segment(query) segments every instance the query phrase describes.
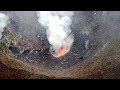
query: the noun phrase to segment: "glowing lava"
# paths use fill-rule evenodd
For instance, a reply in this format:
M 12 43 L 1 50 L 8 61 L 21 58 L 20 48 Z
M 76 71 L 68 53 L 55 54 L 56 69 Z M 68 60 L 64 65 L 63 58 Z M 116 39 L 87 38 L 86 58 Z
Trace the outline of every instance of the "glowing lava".
M 62 56 L 63 56 L 69 52 L 69 49 L 67 48 L 61 47 L 58 51 L 57 53 L 56 51 L 56 55 L 53 55 L 58 58 Z

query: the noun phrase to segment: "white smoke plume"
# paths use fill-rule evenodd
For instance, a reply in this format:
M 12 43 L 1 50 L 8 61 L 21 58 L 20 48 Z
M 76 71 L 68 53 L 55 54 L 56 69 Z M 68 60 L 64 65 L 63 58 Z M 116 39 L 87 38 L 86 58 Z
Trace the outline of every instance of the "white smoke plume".
M 5 13 L 0 13 L 0 40 L 2 36 L 2 32 L 4 31 L 4 27 L 8 24 L 9 17 L 4 14 Z
M 72 35 L 70 26 L 72 22 L 72 18 L 74 14 L 74 12 L 72 11 L 37 11 L 38 21 L 42 26 L 46 28 L 47 36 L 49 43 L 52 45 L 50 50 L 54 50 L 54 53 L 53 53 L 50 51 L 53 56 L 57 56 L 57 54 L 59 50 L 61 47 L 69 49 L 67 50 L 69 51 L 71 47 L 74 40 L 73 37 L 73 35 Z

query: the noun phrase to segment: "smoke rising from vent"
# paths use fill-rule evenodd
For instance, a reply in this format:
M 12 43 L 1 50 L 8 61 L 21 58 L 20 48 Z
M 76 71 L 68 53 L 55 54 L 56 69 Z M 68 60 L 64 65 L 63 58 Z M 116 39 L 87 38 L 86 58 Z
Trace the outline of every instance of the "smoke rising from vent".
M 8 24 L 9 17 L 4 14 L 5 13 L 0 13 L 0 40 L 2 36 L 2 32 L 4 31 L 4 27 Z
M 46 28 L 47 36 L 49 43 L 52 45 L 50 49 L 51 54 L 55 57 L 60 57 L 64 55 L 69 52 L 70 49 L 74 40 L 73 37 L 70 26 L 72 22 L 72 18 L 74 14 L 74 12 L 72 11 L 37 11 L 38 21 L 42 26 Z

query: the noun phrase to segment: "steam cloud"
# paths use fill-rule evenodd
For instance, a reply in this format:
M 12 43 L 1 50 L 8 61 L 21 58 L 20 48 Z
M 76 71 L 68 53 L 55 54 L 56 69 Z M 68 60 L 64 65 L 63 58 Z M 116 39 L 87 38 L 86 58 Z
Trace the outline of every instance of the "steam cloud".
M 6 14 L 0 13 L 0 40 L 2 36 L 2 32 L 4 31 L 4 27 L 8 24 L 8 20 L 9 20 L 8 16 L 4 15 Z
M 56 55 L 58 51 L 61 47 L 67 48 L 69 51 L 71 47 L 74 40 L 73 37 L 73 35 L 72 35 L 70 26 L 72 22 L 72 18 L 74 14 L 74 12 L 72 11 L 37 11 L 38 21 L 42 26 L 46 28 L 47 36 L 49 42 L 52 46 L 51 47 L 50 51 L 53 56 L 57 56 Z M 51 51 L 52 50 L 54 50 L 54 53 Z

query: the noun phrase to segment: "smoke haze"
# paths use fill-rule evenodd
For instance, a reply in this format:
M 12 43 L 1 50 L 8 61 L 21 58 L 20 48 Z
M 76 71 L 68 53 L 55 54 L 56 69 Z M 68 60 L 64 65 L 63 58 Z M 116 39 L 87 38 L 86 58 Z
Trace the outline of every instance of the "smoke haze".
M 38 11 L 37 14 L 38 18 L 39 17 L 38 21 L 42 26 L 46 28 L 47 36 L 49 42 L 52 46 L 50 50 L 54 50 L 54 57 L 55 55 L 61 47 L 67 48 L 68 50 L 69 51 L 72 44 L 74 40 L 73 37 L 73 35 L 72 35 L 70 26 L 72 22 L 72 16 L 73 18 L 74 12 L 72 11 Z M 52 51 L 51 54 L 53 54 Z
M 2 36 L 2 32 L 4 31 L 4 27 L 8 24 L 9 17 L 2 13 L 0 13 L 0 39 Z

